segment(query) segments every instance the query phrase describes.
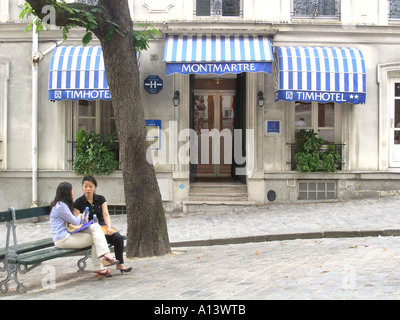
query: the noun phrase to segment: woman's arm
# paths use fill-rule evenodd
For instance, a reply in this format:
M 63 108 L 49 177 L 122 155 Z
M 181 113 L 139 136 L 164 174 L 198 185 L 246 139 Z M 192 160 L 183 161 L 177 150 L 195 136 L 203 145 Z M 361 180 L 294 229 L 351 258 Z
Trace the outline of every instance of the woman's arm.
M 111 220 L 108 209 L 107 202 L 104 202 L 102 205 L 102 212 L 104 220 L 107 226 L 107 230 L 106 234 L 108 235 L 112 235 L 113 233 L 113 232 L 111 228 Z
M 72 213 L 66 204 L 62 203 L 62 205 L 60 208 L 59 214 L 62 219 L 74 225 L 78 225 L 81 224 L 81 219 L 82 215 L 80 214 L 79 213 L 77 217 L 73 214 Z M 75 214 L 75 209 L 74 212 Z

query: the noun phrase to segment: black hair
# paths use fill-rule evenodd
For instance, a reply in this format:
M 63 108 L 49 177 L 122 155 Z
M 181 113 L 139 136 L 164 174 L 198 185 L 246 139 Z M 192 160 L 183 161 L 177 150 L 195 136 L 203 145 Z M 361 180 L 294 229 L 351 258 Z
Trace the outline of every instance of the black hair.
M 57 203 L 58 202 L 63 202 L 68 206 L 72 213 L 74 207 L 72 193 L 72 184 L 68 182 L 63 182 L 58 185 L 56 192 L 56 195 L 50 206 L 52 209 Z
M 89 175 L 85 175 L 82 181 L 82 186 L 86 180 L 87 181 L 92 182 L 95 186 L 96 188 L 97 186 L 97 182 L 95 178 L 93 176 Z

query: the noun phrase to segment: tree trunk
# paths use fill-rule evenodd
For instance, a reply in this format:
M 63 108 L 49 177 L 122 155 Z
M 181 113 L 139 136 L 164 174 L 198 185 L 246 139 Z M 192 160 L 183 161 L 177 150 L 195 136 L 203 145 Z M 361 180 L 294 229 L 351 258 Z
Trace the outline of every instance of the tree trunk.
M 115 20 L 121 27 L 124 37 L 116 33 L 106 42 L 99 32 L 95 32 L 101 42 L 106 70 L 106 74 L 111 93 L 117 131 L 120 145 L 122 169 L 127 210 L 127 220 L 128 228 L 126 253 L 128 257 L 160 256 L 170 252 L 166 220 L 160 192 L 153 165 L 148 163 L 146 156 L 148 145 L 146 138 L 147 133 L 143 106 L 140 88 L 140 80 L 132 24 L 127 1 L 110 1 L 107 5 Z
M 148 163 L 146 157 L 147 148 L 145 119 L 140 89 L 140 81 L 135 46 L 135 38 L 133 32 L 133 26 L 127 0 L 99 0 L 98 7 L 103 9 L 100 13 L 96 13 L 96 18 L 98 25 L 93 31 L 100 41 L 102 46 L 107 79 L 112 97 L 116 126 L 120 145 L 125 197 L 127 209 L 127 221 L 128 227 L 126 252 L 128 257 L 160 256 L 170 252 L 166 220 L 161 197 L 153 165 Z M 56 15 L 56 25 L 64 26 L 71 22 L 80 23 L 68 19 L 77 17 L 71 10 L 62 10 L 58 9 Z M 40 18 L 43 18 L 45 14 L 41 12 L 44 6 L 50 4 L 52 0 L 27 0 Z M 79 3 L 63 4 L 57 3 L 61 6 L 83 10 L 88 12 L 94 7 Z M 110 32 L 118 25 L 119 32 L 114 31 L 110 37 Z

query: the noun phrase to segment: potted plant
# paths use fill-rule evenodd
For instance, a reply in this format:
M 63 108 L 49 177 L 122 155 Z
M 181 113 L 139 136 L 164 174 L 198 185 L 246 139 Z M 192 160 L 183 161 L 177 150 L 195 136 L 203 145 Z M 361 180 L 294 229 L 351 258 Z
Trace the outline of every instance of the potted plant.
M 311 172 L 322 171 L 335 173 L 339 167 L 340 163 L 343 162 L 341 155 L 336 150 L 334 145 L 327 145 L 323 139 L 317 137 L 317 134 L 312 130 L 301 130 L 297 136 L 296 147 L 294 158 L 296 162 L 296 170 L 302 172 L 310 173 Z
M 116 159 L 114 149 L 114 140 L 116 140 L 116 135 L 114 134 L 109 135 L 105 140 L 101 139 L 100 134 L 97 134 L 93 131 L 84 131 L 82 128 L 76 135 L 76 156 L 74 160 L 74 170 L 78 175 L 93 174 L 111 174 L 118 166 L 118 162 Z

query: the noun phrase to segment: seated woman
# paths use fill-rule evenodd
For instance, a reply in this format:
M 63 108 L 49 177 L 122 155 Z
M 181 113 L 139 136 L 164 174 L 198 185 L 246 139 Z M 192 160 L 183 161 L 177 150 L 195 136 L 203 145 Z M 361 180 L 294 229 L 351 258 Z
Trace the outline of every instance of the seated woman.
M 77 209 L 81 212 L 87 207 L 89 207 L 89 218 L 92 219 L 94 214 L 96 214 L 100 225 L 105 226 L 105 237 L 108 243 L 114 245 L 115 254 L 116 258 L 119 262 L 116 267 L 121 273 L 133 271 L 131 267 L 128 268 L 123 265 L 124 261 L 123 257 L 124 247 L 124 240 L 122 236 L 119 232 L 114 232 L 111 226 L 111 221 L 106 200 L 104 196 L 96 194 L 95 193 L 97 186 L 97 181 L 93 176 L 85 175 L 82 181 L 82 187 L 84 194 L 75 201 L 74 206 Z
M 74 210 L 73 204 L 74 192 L 72 185 L 67 182 L 63 182 L 58 186 L 54 200 L 51 204 L 50 221 L 50 226 L 53 240 L 56 247 L 61 249 L 84 248 L 92 245 L 92 260 L 94 273 L 99 280 L 111 274 L 111 270 L 105 268 L 109 266 L 119 264 L 118 260 L 113 259 L 111 255 L 101 227 L 97 224 L 92 224 L 87 228 L 76 233 L 70 234 L 67 229 L 66 222 L 76 225 L 81 225 L 82 214 Z

